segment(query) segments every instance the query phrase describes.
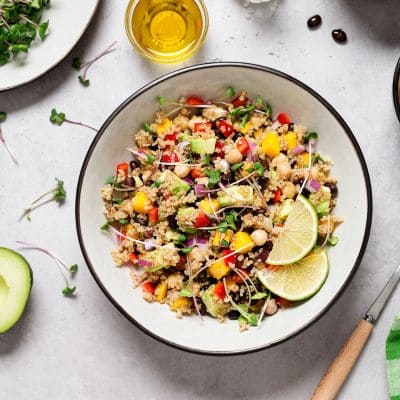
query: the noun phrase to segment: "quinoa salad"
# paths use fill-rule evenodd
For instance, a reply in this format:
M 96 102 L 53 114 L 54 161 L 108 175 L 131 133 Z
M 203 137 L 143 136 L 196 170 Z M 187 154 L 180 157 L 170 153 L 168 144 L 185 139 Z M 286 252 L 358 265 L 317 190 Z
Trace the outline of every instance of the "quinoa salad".
M 152 121 L 147 121 L 128 143 L 126 159 L 116 166 L 109 166 L 115 171 L 101 190 L 106 221 L 101 229 L 114 236 L 118 247 L 111 253 L 116 267 L 129 267 L 134 287 L 142 290 L 145 301 L 163 303 L 179 317 L 194 314 L 223 321 L 227 319 L 238 320 L 240 331 L 259 324 L 266 317 L 292 306 L 316 293 L 323 284 L 327 275 L 328 261 L 319 285 L 305 296 L 291 296 L 279 289 L 275 274 L 290 265 L 291 271 L 310 264 L 313 256 L 327 252 L 324 247 L 337 245 L 338 240 L 333 231 L 343 221 L 332 213 L 338 197 L 337 181 L 330 175 L 331 161 L 317 151 L 318 134 L 296 123 L 284 111 L 274 115 L 269 104 L 261 97 L 251 97 L 244 91 L 235 94 L 234 89 L 229 86 L 224 97 L 214 100 L 191 96 L 173 102 L 159 96 L 160 109 Z M 300 202 L 313 224 L 307 247 L 297 246 L 307 254 L 285 261 L 285 250 L 278 252 L 277 248 L 290 234 L 285 229 Z M 263 281 L 262 276 L 272 271 L 275 275 Z M 281 273 L 280 281 L 290 279 Z

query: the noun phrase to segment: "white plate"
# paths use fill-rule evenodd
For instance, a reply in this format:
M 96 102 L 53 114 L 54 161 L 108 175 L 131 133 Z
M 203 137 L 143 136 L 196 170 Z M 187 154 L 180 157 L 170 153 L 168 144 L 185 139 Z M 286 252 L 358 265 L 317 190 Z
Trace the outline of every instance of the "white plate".
M 39 77 L 54 67 L 66 57 L 80 39 L 95 13 L 99 0 L 52 0 L 50 9 L 44 11 L 43 17 L 43 21 L 49 19 L 49 30 L 46 38 L 42 43 L 40 40 L 34 43 L 26 56 L 19 57 L 0 68 L 0 91 L 6 90 L 20 86 L 30 82 Z
M 314 91 L 293 78 L 274 70 L 255 65 L 239 63 L 216 63 L 190 67 L 170 74 L 151 83 L 133 95 L 115 111 L 103 126 L 93 141 L 83 165 L 78 185 L 76 204 L 76 219 L 79 238 L 82 250 L 91 272 L 106 295 L 125 316 L 146 332 L 166 343 L 182 349 L 205 354 L 239 354 L 265 348 L 289 338 L 303 330 L 324 313 L 340 295 L 359 264 L 368 240 L 372 210 L 371 191 L 367 168 L 359 146 L 349 128 L 334 109 Z M 110 253 L 116 245 L 110 234 L 101 232 L 99 228 L 104 222 L 100 192 L 106 178 L 112 175 L 115 164 L 132 158 L 125 149 L 132 142 L 132 134 L 138 131 L 144 122 L 151 121 L 158 108 L 157 95 L 172 99 L 192 94 L 206 98 L 219 98 L 231 84 L 237 89 L 247 89 L 252 96 L 260 94 L 271 103 L 274 113 L 287 112 L 297 122 L 319 133 L 318 148 L 322 155 L 328 155 L 334 163 L 331 175 L 338 178 L 339 196 L 335 213 L 346 220 L 336 232 L 340 238 L 338 245 L 329 250 L 331 271 L 325 284 L 315 296 L 301 305 L 280 312 L 264 321 L 260 328 L 252 328 L 240 334 L 237 321 L 228 321 L 222 324 L 207 316 L 202 323 L 197 316 L 177 319 L 167 306 L 156 303 L 150 304 L 143 300 L 141 290 L 134 290 L 127 269 L 114 267 Z

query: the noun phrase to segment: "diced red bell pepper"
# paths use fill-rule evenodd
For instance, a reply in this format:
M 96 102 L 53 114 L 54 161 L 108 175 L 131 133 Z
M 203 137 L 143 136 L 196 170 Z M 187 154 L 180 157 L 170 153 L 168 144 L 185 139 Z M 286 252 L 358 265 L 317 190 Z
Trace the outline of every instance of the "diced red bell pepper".
M 281 198 L 281 191 L 282 190 L 278 189 L 274 192 L 274 196 L 273 200 L 274 204 L 276 204 L 280 202 Z
M 229 257 L 227 257 L 224 259 L 224 263 L 228 266 L 232 265 L 235 266 L 236 262 L 236 255 L 231 253 L 233 252 L 232 251 L 228 249 L 224 249 L 222 252 L 222 255 L 225 256 L 229 255 Z
M 217 128 L 222 135 L 227 138 L 228 137 L 234 133 L 234 129 L 232 125 L 230 124 L 225 120 L 220 120 L 217 124 Z
M 130 260 L 134 265 L 137 264 L 138 260 L 138 256 L 134 253 L 132 252 L 130 255 Z
M 247 105 L 248 102 L 248 98 L 246 96 L 240 95 L 233 99 L 232 104 L 235 108 L 242 106 L 243 106 Z
M 199 228 L 206 227 L 210 226 L 211 220 L 210 222 L 210 218 L 203 212 L 200 212 L 197 216 L 195 220 L 195 228 Z
M 162 162 L 169 163 L 175 163 L 179 161 L 179 159 L 177 155 L 173 152 L 165 152 L 162 157 Z
M 189 96 L 187 100 L 187 104 L 192 105 L 201 105 L 205 104 L 204 100 L 201 98 L 194 96 Z
M 223 282 L 218 282 L 215 287 L 213 292 L 215 296 L 219 298 L 220 300 L 224 300 L 226 293 L 225 288 Z
M 223 150 L 225 146 L 224 142 L 222 140 L 218 140 L 216 143 L 216 152 L 218 156 L 223 157 L 224 157 L 224 150 Z
M 288 300 L 284 299 L 280 297 L 277 297 L 276 300 L 277 304 L 282 308 L 288 308 L 292 306 L 293 306 L 294 303 Z
M 284 124 L 289 124 L 291 121 L 289 116 L 287 116 L 289 115 L 285 113 L 281 113 L 277 116 L 277 120 L 283 125 Z
M 128 175 L 128 171 L 129 167 L 127 163 L 121 163 L 119 164 L 118 164 L 116 168 L 117 174 L 119 173 L 123 173 L 124 175 Z
M 193 179 L 199 178 L 205 176 L 204 172 L 202 168 L 197 166 L 192 169 L 190 174 Z
M 236 274 L 232 276 L 231 280 L 235 283 L 239 284 L 244 282 L 244 279 L 243 279 L 246 275 L 247 278 L 248 274 L 245 270 L 241 269 L 240 270 L 240 276 L 237 272 Z M 243 278 L 242 277 L 243 275 Z
M 236 146 L 239 151 L 242 155 L 245 155 L 248 151 L 250 148 L 248 141 L 243 137 L 241 137 L 237 140 L 236 145 Z
M 177 138 L 177 134 L 175 133 L 171 133 L 173 134 L 168 134 L 164 136 L 164 140 L 169 141 L 171 141 L 176 142 Z
M 195 123 L 194 126 L 194 132 L 205 132 L 213 127 L 211 122 L 206 122 L 208 123 Z
M 155 288 L 153 284 L 151 282 L 147 281 L 148 282 L 144 282 L 142 285 L 143 290 L 147 293 L 154 294 L 155 290 Z
M 153 207 L 148 213 L 149 223 L 152 224 L 156 224 L 158 221 L 159 220 L 158 209 L 157 207 Z

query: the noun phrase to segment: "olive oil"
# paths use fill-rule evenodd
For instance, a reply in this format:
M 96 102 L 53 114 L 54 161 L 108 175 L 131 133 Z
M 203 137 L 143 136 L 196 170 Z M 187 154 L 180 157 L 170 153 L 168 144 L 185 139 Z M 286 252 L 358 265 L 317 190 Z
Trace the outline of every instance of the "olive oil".
M 187 58 L 195 52 L 203 40 L 204 31 L 205 25 L 204 15 L 198 4 L 203 1 L 187 0 L 139 0 L 131 15 L 131 30 L 138 47 L 142 50 L 143 54 L 154 61 L 163 62 L 170 62 L 179 61 Z

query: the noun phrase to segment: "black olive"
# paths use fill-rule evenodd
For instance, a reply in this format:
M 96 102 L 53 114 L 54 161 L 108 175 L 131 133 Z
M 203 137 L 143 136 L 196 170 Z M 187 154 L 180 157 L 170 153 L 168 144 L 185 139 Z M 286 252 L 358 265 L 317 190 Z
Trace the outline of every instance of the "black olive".
M 239 311 L 235 310 L 230 310 L 232 311 L 229 311 L 227 315 L 230 320 L 237 320 L 240 316 L 240 315 Z
M 338 189 L 336 184 L 332 182 L 328 182 L 324 184 L 325 186 L 329 188 L 332 195 L 332 197 L 336 197 L 338 193 Z
M 332 31 L 332 36 L 335 41 L 339 43 L 345 43 L 347 40 L 347 36 L 345 32 L 341 29 L 336 29 Z
M 307 22 L 308 27 L 312 29 L 315 28 L 316 28 L 321 24 L 322 20 L 321 16 L 319 15 L 315 15 L 311 17 L 310 17 Z

